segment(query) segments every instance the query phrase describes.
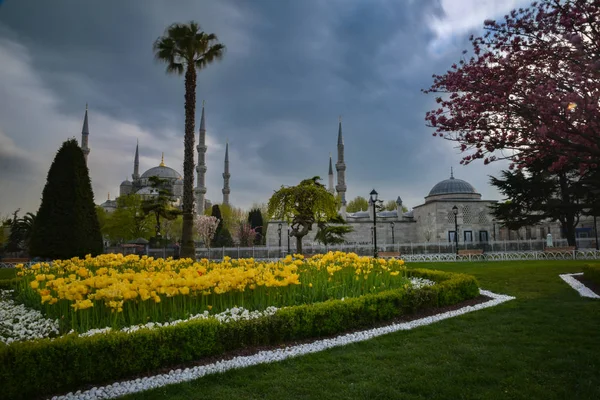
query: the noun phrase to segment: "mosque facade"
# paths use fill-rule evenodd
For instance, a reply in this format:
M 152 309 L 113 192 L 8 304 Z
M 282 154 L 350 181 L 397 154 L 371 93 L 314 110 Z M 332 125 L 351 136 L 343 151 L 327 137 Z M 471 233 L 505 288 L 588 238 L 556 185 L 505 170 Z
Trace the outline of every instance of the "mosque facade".
M 119 185 L 119 196 L 124 196 L 135 193 L 145 199 L 158 195 L 158 190 L 151 185 L 151 177 L 158 177 L 164 181 L 165 188 L 171 191 L 173 200 L 172 204 L 176 207 L 181 208 L 183 199 L 183 177 L 178 171 L 166 165 L 163 154 L 160 164 L 151 168 L 140 174 L 140 152 L 139 143 L 136 143 L 131 180 L 126 179 Z M 196 148 L 198 155 L 198 163 L 196 167 L 196 186 L 194 190 L 196 213 L 203 214 L 204 210 L 212 207 L 211 201 L 206 198 L 207 189 L 205 180 L 207 169 L 205 155 L 207 150 L 206 139 L 205 107 L 203 102 L 201 117 L 198 144 Z M 224 182 L 222 192 L 223 197 L 222 204 L 229 204 L 230 187 L 229 182 L 230 177 L 229 166 L 229 147 L 226 143 L 223 178 Z M 90 150 L 88 146 L 89 129 L 88 122 L 88 110 L 86 106 L 82 135 L 82 146 L 86 160 Z M 106 212 L 113 212 L 117 206 L 117 199 L 111 199 L 109 194 L 107 200 L 100 205 Z

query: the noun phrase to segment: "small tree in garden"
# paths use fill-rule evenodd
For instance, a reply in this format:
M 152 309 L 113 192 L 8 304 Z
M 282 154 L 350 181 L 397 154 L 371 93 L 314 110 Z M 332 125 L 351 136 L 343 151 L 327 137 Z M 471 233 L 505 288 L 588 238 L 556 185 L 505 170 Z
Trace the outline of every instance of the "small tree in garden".
M 161 236 L 161 223 L 160 219 L 173 220 L 177 218 L 182 213 L 177 208 L 173 207 L 171 203 L 173 202 L 172 192 L 168 185 L 168 181 L 157 176 L 151 176 L 149 179 L 151 187 L 157 191 L 157 194 L 142 201 L 142 209 L 145 215 L 152 215 L 155 219 L 155 234 L 157 238 Z
M 216 231 L 214 236 L 212 240 L 212 247 L 230 247 L 234 245 L 232 237 L 229 229 L 225 226 L 224 219 L 222 216 L 219 205 L 213 205 L 212 210 L 212 216 L 218 219 L 219 223 Z
M 350 213 L 355 213 L 355 212 L 368 210 L 369 205 L 368 200 L 361 196 L 357 196 L 347 204 L 346 211 Z
M 94 256 L 103 253 L 103 241 L 96 213 L 91 183 L 83 152 L 74 138 L 65 142 L 58 151 L 48 173 L 47 182 L 43 191 L 41 204 L 33 225 L 30 243 L 30 255 L 53 259 L 66 259 L 78 256 L 83 257 L 89 254 Z
M 353 230 L 340 215 L 337 215 L 326 222 L 319 222 L 317 234 L 315 236 L 315 240 L 323 244 L 324 245 L 341 244 L 345 242 L 345 234 L 352 232 Z
M 314 223 L 325 222 L 329 220 L 337 215 L 338 203 L 333 195 L 329 193 L 323 184 L 319 183 L 320 177 L 316 176 L 311 179 L 302 180 L 299 185 L 290 187 L 283 187 L 275 192 L 269 201 L 268 211 L 270 216 L 274 219 L 279 219 L 287 221 L 291 226 L 290 236 L 296 237 L 297 249 L 297 253 L 302 253 L 302 238 L 308 234 Z
M 199 235 L 201 239 L 207 248 L 211 248 L 211 242 L 214 237 L 218 227 L 219 221 L 216 217 L 212 216 L 201 215 L 196 217 L 196 228 Z
M 528 166 L 538 159 L 552 160 L 552 170 L 559 170 L 571 162 L 580 171 L 598 169 L 600 157 L 600 28 L 600 6 L 598 0 L 542 0 L 532 4 L 530 8 L 514 10 L 500 22 L 488 20 L 483 23 L 487 33 L 482 37 L 470 37 L 474 55 L 468 60 L 462 60 L 443 75 L 434 75 L 433 85 L 425 93 L 436 93 L 439 107 L 426 113 L 426 121 L 436 130 L 433 134 L 458 143 L 461 150 L 467 153 L 462 162 L 466 164 L 482 158 L 485 163 L 508 158 L 518 167 Z
M 251 226 L 248 222 L 242 222 L 238 224 L 236 232 L 236 241 L 239 246 L 246 247 L 250 247 L 254 245 L 256 236 L 257 236 L 257 232 Z

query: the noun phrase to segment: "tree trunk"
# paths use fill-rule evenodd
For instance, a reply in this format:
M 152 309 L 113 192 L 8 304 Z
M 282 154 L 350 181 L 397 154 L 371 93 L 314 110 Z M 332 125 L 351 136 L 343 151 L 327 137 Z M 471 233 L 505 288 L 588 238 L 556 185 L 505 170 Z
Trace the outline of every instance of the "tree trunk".
M 194 146 L 196 87 L 196 75 L 195 64 L 188 64 L 185 76 L 185 124 L 184 147 L 184 159 L 183 170 L 184 174 L 183 185 L 183 218 L 182 235 L 181 258 L 195 258 L 195 246 L 193 240 L 193 215 L 194 199 L 193 195 L 194 159 Z
M 561 173 L 559 176 L 559 181 L 562 205 L 564 212 L 564 219 L 562 225 L 566 237 L 568 242 L 568 246 L 576 246 L 576 232 L 575 228 L 577 216 L 577 212 L 574 211 L 573 206 L 573 200 L 570 195 L 569 181 L 565 173 Z
M 302 236 L 296 236 L 297 247 L 296 254 L 302 254 L 303 250 L 302 249 Z

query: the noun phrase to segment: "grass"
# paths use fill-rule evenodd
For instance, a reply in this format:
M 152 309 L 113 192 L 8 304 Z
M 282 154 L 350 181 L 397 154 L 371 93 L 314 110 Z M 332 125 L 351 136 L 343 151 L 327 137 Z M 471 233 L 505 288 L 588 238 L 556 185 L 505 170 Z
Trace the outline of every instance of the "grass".
M 16 277 L 16 269 L 12 268 L 0 268 L 0 280 L 7 279 L 11 279 Z
M 517 299 L 496 307 L 469 314 L 410 331 L 395 333 L 368 341 L 272 364 L 253 367 L 205 377 L 189 383 L 174 385 L 126 397 L 132 399 L 391 399 L 600 399 L 600 339 L 600 301 L 582 298 L 557 276 L 561 273 L 579 272 L 586 261 L 534 261 L 532 262 L 415 264 L 411 266 L 474 274 L 483 288 L 515 296 Z

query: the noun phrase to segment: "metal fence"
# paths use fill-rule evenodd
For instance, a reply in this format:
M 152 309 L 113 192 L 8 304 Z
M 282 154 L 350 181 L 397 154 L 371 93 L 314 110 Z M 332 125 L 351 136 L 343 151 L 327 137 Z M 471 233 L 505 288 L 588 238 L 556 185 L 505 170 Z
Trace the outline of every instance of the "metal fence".
M 437 255 L 440 259 L 452 257 L 457 253 L 455 243 L 443 242 L 427 242 L 423 243 L 409 243 L 378 245 L 378 253 L 388 252 L 399 253 L 404 260 L 412 259 L 429 258 Z M 212 260 L 222 259 L 226 256 L 232 258 L 277 259 L 288 255 L 288 246 L 274 247 L 259 246 L 261 247 L 246 247 L 196 248 L 196 258 L 206 258 Z M 504 253 L 542 252 L 546 247 L 546 240 L 515 240 L 513 241 L 495 241 L 475 243 L 459 243 L 458 249 L 464 250 L 475 249 L 481 249 L 485 254 Z M 352 252 L 364 256 L 373 255 L 374 245 L 344 245 L 326 246 L 314 244 L 304 245 L 302 253 L 306 256 L 317 254 L 322 254 L 332 251 Z M 582 238 L 577 240 L 577 246 L 579 251 L 595 250 L 596 243 L 593 238 Z M 567 239 L 558 239 L 553 241 L 553 247 L 568 247 Z M 292 246 L 289 250 L 292 254 L 297 250 Z
M 551 252 L 545 251 L 547 243 L 543 240 L 493 241 L 485 243 L 459 243 L 458 249 L 482 249 L 484 254 L 470 255 L 458 255 L 454 243 L 440 242 L 390 244 L 378 246 L 378 252 L 399 253 L 401 258 L 408 262 L 440 262 L 463 261 L 496 261 L 519 260 L 570 259 L 600 259 L 600 251 L 595 249 L 596 244 L 593 238 L 582 238 L 577 240 L 577 250 L 569 251 Z M 220 260 L 227 256 L 231 258 L 252 258 L 262 260 L 276 260 L 286 256 L 288 252 L 287 246 L 275 247 L 258 246 L 250 247 L 196 248 L 196 259 L 206 258 L 212 260 Z M 352 252 L 362 256 L 373 256 L 373 245 L 348 245 L 326 246 L 310 244 L 303 248 L 303 255 L 308 256 L 335 251 Z M 174 248 L 147 249 L 147 255 L 156 258 L 165 258 L 174 256 Z M 567 239 L 558 239 L 553 241 L 554 247 L 567 247 Z M 0 268 L 8 268 L 13 267 L 17 264 L 0 261 Z M 290 252 L 295 254 L 295 247 L 290 247 Z M 26 267 L 35 262 L 27 262 Z

